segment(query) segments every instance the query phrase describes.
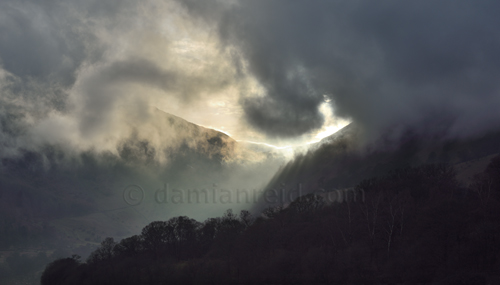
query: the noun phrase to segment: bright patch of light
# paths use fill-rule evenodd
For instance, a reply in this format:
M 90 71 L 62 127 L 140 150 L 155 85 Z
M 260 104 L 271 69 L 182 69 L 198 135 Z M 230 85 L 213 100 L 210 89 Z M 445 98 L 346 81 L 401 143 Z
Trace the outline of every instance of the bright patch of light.
M 316 141 L 311 141 L 306 143 L 306 145 L 314 144 L 320 142 L 320 140 L 314 140 Z
M 335 133 L 345 126 L 346 125 L 338 126 L 340 125 L 337 125 L 333 126 L 329 126 L 325 127 L 325 130 L 320 132 L 316 134 L 315 138 L 320 140 L 331 135 Z
M 329 105 L 330 100 L 325 96 L 325 101 L 320 106 L 319 110 L 324 117 L 325 121 L 321 129 L 316 132 L 313 136 L 314 139 L 308 142 L 307 145 L 311 144 L 316 143 L 327 137 L 332 135 L 350 123 L 350 121 L 338 118 L 334 116 L 332 109 L 330 103 Z
M 288 145 L 289 146 L 280 147 L 266 143 L 260 142 L 256 142 L 244 140 L 237 140 L 237 142 L 243 142 L 255 144 L 259 145 L 263 145 L 274 148 L 279 150 L 284 149 L 292 148 L 294 146 Z
M 232 137 L 231 134 L 221 129 L 215 128 L 211 126 L 205 126 L 197 124 L 200 126 L 205 128 L 212 129 L 219 132 L 223 133 L 231 137 Z

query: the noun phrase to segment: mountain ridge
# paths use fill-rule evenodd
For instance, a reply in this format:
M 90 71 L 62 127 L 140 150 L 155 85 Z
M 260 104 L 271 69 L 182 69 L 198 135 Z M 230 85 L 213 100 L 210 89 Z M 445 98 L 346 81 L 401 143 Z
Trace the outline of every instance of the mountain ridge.
M 322 140 L 306 152 L 298 155 L 279 170 L 266 187 L 266 189 L 295 189 L 300 186 L 304 194 L 319 191 L 331 191 L 355 186 L 361 180 L 386 175 L 392 171 L 402 168 L 419 166 L 425 164 L 447 164 L 453 166 L 457 174 L 457 180 L 466 185 L 471 182 L 474 175 L 483 171 L 491 158 L 500 152 L 500 132 L 492 132 L 479 137 L 462 139 L 451 139 L 429 138 L 410 133 L 401 138 L 399 142 L 388 148 L 379 142 L 363 146 L 359 143 L 361 134 L 359 127 L 352 123 L 336 133 Z M 257 209 L 262 209 L 266 205 L 259 205 Z

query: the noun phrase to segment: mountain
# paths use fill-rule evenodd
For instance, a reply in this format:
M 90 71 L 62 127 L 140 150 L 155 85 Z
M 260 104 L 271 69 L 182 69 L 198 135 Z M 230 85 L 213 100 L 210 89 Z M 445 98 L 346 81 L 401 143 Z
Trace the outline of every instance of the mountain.
M 222 187 L 235 187 L 234 181 L 258 183 L 270 178 L 278 166 L 270 166 L 267 154 L 245 148 L 226 134 L 191 123 L 181 118 L 155 109 L 149 124 L 145 125 L 138 122 L 129 122 L 130 135 L 118 142 L 114 150 L 100 152 L 92 150 L 68 152 L 60 145 L 49 145 L 37 150 L 21 150 L 21 156 L 1 159 L 0 178 L 0 281 L 14 273 L 32 270 L 19 264 L 31 264 L 33 256 L 65 256 L 73 252 L 85 256 L 107 236 L 124 237 L 135 234 L 146 224 L 157 219 L 163 219 L 182 213 L 190 213 L 202 218 L 217 214 L 235 205 L 199 205 L 183 203 L 162 204 L 156 201 L 155 192 L 165 186 L 186 190 L 213 187 L 216 183 Z M 255 174 L 243 174 L 247 170 Z M 140 188 L 128 188 L 134 185 Z
M 326 192 L 353 187 L 364 179 L 386 175 L 392 171 L 403 168 L 419 166 L 425 164 L 443 164 L 452 165 L 457 173 L 457 178 L 462 184 L 467 185 L 474 174 L 482 172 L 491 159 L 500 152 L 500 132 L 489 133 L 479 137 L 463 139 L 458 139 L 421 136 L 410 131 L 401 137 L 399 141 L 390 143 L 382 139 L 374 143 L 360 147 L 361 135 L 360 130 L 355 124 L 351 124 L 313 146 L 306 152 L 298 155 L 278 171 L 265 189 L 282 189 L 286 192 L 296 192 L 300 186 L 301 194 L 311 193 L 317 191 Z M 256 209 L 261 209 L 267 205 L 259 204 Z
M 116 154 L 88 151 L 80 153 L 75 156 L 65 153 L 57 146 L 48 146 L 37 152 L 25 150 L 19 158 L 2 158 L 2 168 L 0 174 L 0 229 L 3 233 L 0 238 L 0 249 L 27 243 L 34 246 L 37 236 L 46 236 L 45 232 L 53 220 L 75 216 L 81 216 L 103 208 L 110 209 L 101 202 L 117 195 L 116 189 L 123 189 L 116 185 L 127 178 L 140 180 L 145 172 L 152 169 L 168 174 L 170 178 L 194 167 L 201 168 L 220 168 L 222 164 L 237 158 L 237 142 L 223 133 L 195 125 L 175 116 L 157 110 L 154 114 L 156 124 L 163 125 L 162 130 L 169 132 L 165 139 L 172 141 L 172 134 L 176 134 L 177 145 L 171 148 L 156 149 L 150 141 L 133 136 L 117 145 Z M 169 163 L 162 165 L 158 156 L 165 155 Z M 53 244 L 60 243 L 54 237 L 54 233 L 48 236 Z
M 495 156 L 477 181 L 468 187 L 462 187 L 456 182 L 455 174 L 449 165 L 426 165 L 397 170 L 388 175 L 363 181 L 356 188 L 362 193 L 357 200 L 336 196 L 336 203 L 330 203 L 321 196 L 309 194 L 298 198 L 286 208 L 278 207 L 265 209 L 260 217 L 255 218 L 247 211 L 241 211 L 239 215 L 229 210 L 223 216 L 200 221 L 182 216 L 150 223 L 137 235 L 117 241 L 110 237 L 105 239 L 84 263 L 76 257 L 62 258 L 48 264 L 41 277 L 41 284 L 139 284 L 145 281 L 154 284 L 302 284 L 498 284 L 500 280 L 498 269 L 500 262 L 499 234 L 500 230 L 500 156 Z

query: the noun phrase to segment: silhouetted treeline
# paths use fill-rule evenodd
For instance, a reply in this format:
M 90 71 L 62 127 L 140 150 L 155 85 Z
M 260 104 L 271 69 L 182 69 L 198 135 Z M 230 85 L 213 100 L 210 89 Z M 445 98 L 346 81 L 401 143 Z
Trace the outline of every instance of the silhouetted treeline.
M 388 283 L 419 283 L 436 282 L 446 284 L 492 284 L 500 281 L 500 156 L 493 159 L 484 173 L 475 176 L 472 184 L 465 187 L 458 185 L 453 169 L 444 165 L 431 165 L 397 170 L 384 177 L 365 180 L 357 185 L 357 190 L 365 193 L 364 201 L 347 201 L 326 206 L 322 197 L 311 195 L 299 198 L 286 208 L 278 207 L 266 209 L 261 216 L 255 218 L 244 210 L 238 216 L 229 209 L 222 217 L 209 219 L 201 223 L 187 217 L 178 217 L 165 221 L 153 222 L 144 228 L 141 234 L 116 242 L 111 238 L 105 239 L 100 247 L 84 263 L 75 258 L 59 259 L 48 265 L 40 280 L 44 284 L 235 284 Z

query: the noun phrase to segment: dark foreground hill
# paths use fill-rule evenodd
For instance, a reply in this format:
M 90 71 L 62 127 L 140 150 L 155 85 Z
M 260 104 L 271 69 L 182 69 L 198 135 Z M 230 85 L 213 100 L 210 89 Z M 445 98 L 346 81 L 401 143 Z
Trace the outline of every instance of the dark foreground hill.
M 237 216 L 229 209 L 222 217 L 208 219 L 202 223 L 183 216 L 151 223 L 142 230 L 141 234 L 117 241 L 107 237 L 85 262 L 76 256 L 56 260 L 47 266 L 41 278 L 42 284 L 296 284 L 422 284 L 426 283 L 445 284 L 496 284 L 500 282 L 500 172 L 500 155 L 490 162 L 485 171 L 475 176 L 467 188 L 457 182 L 454 168 L 440 164 L 428 164 L 418 167 L 407 167 L 395 170 L 384 176 L 364 180 L 356 186 L 353 192 L 329 205 L 321 196 L 310 194 L 298 198 L 286 208 L 278 207 L 268 208 L 256 219 L 244 210 Z

